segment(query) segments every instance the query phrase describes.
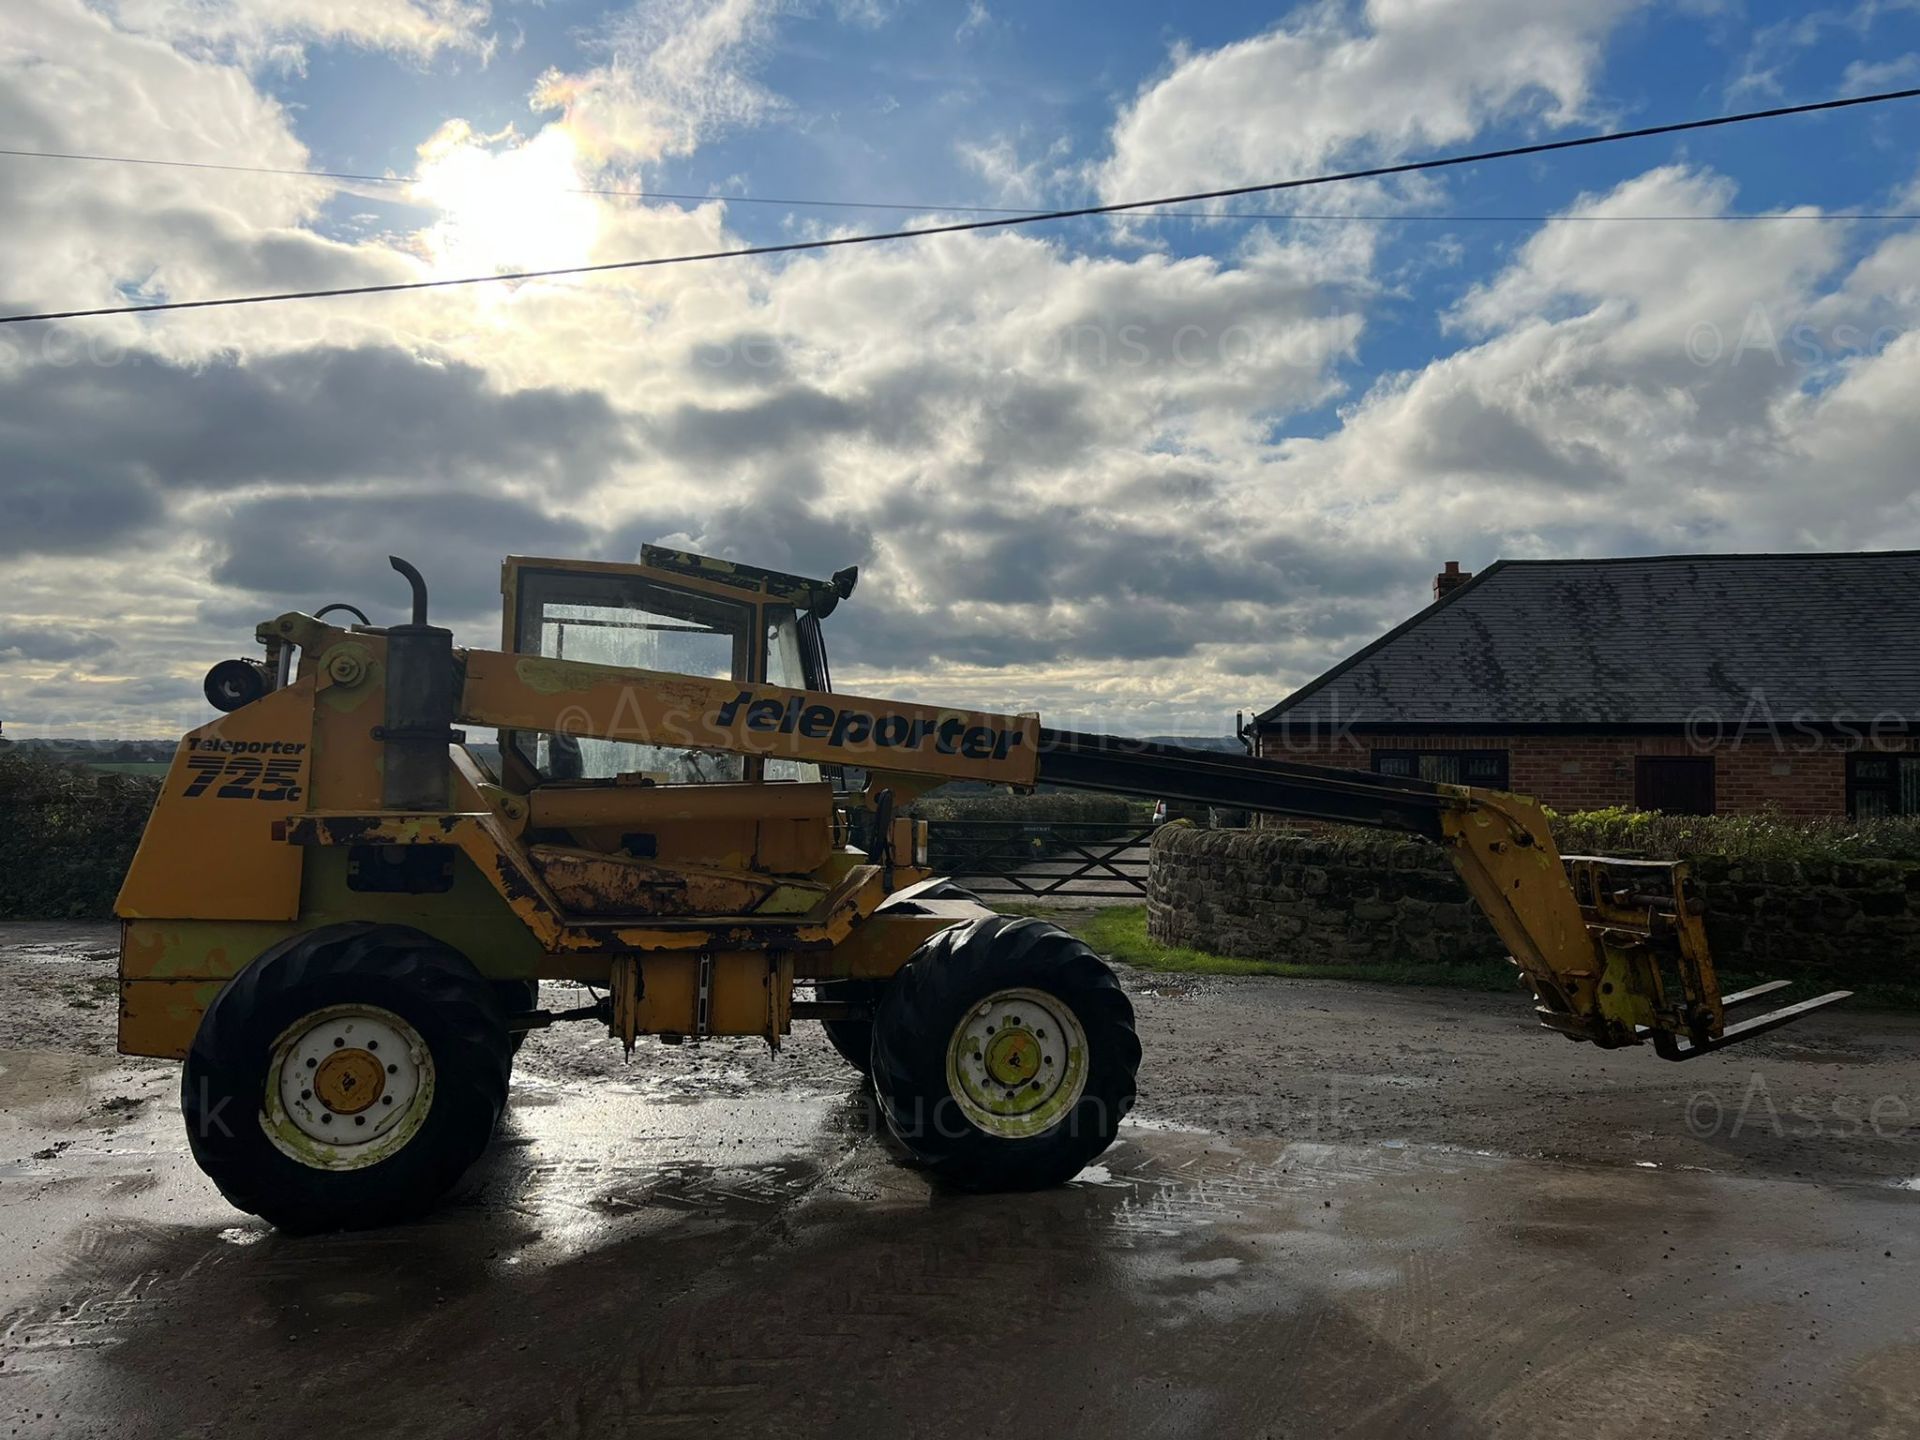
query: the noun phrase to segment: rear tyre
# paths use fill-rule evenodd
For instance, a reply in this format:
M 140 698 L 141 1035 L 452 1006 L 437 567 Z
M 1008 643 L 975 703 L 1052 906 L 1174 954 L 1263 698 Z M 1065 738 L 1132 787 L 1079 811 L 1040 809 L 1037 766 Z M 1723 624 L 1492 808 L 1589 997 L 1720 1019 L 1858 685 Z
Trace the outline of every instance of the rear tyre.
M 356 923 L 320 928 L 274 945 L 228 982 L 204 1014 L 182 1072 L 182 1109 L 194 1158 L 231 1204 L 292 1232 L 369 1228 L 411 1219 L 431 1209 L 484 1149 L 505 1102 L 511 1057 L 505 1012 L 497 992 L 458 952 L 408 927 Z
M 918 892 L 918 898 L 937 900 L 961 900 L 982 903 L 978 895 L 954 882 L 951 878 L 942 877 L 930 882 L 925 888 Z
M 510 1018 L 539 1009 L 539 981 L 535 979 L 498 981 L 492 983 L 505 1014 Z M 525 1038 L 526 1031 L 512 1031 L 509 1040 L 511 1054 L 517 1054 Z
M 843 1020 L 820 1021 L 830 1045 L 851 1065 L 864 1076 L 870 1076 L 873 1022 L 869 1020 Z M 884 982 L 843 980 L 815 982 L 816 999 L 822 1002 L 876 1004 L 884 988 Z
M 1108 967 L 1078 938 L 1039 920 L 993 916 L 948 929 L 923 944 L 888 986 L 873 1026 L 873 1082 L 890 1130 L 921 1162 L 947 1183 L 969 1190 L 1035 1189 L 1068 1181 L 1110 1145 L 1133 1102 L 1140 1051 L 1131 1005 Z

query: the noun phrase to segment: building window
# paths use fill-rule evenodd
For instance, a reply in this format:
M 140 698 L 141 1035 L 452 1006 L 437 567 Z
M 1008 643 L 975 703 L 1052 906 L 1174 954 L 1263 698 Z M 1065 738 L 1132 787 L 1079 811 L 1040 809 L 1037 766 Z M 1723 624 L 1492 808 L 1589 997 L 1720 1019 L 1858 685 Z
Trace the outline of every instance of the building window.
M 1508 751 L 1501 750 L 1376 749 L 1372 753 L 1372 768 L 1376 773 L 1422 779 L 1442 783 L 1505 789 L 1509 786 Z
M 1920 755 L 1852 754 L 1848 756 L 1847 782 L 1849 815 L 1859 819 L 1920 815 Z
M 1636 759 L 1635 804 L 1638 809 L 1674 815 L 1711 815 L 1715 813 L 1715 770 L 1712 756 L 1641 756 Z

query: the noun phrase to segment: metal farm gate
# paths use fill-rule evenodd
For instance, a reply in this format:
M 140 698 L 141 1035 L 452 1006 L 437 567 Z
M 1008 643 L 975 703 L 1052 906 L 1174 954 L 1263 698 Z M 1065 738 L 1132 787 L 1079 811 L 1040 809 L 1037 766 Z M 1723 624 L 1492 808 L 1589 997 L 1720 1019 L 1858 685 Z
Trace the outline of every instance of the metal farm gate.
M 932 821 L 929 832 L 932 865 L 984 899 L 1103 900 L 1109 903 L 1131 903 L 1145 897 L 1152 825 L 1134 822 L 1041 822 L 967 819 Z

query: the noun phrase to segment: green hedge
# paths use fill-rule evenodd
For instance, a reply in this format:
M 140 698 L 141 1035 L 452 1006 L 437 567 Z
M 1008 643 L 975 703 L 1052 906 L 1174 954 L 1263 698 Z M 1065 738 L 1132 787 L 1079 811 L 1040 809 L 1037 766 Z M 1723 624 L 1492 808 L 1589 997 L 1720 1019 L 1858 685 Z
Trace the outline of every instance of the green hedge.
M 159 777 L 106 773 L 31 757 L 19 751 L 0 752 L 0 918 L 106 918 L 161 785 Z
M 908 809 L 915 817 L 929 821 L 929 859 L 934 869 L 950 874 L 1005 869 L 1009 864 L 1044 858 L 1064 845 L 1110 839 L 1113 825 L 1146 823 L 1152 809 L 1120 796 L 1071 792 L 1004 793 L 923 796 Z M 1001 824 L 981 832 L 941 822 L 971 821 L 1018 822 L 1020 829 Z
M 983 820 L 1020 821 L 1038 824 L 1145 822 L 1151 811 L 1151 804 L 1143 806 L 1118 795 L 1071 792 L 1047 792 L 1024 794 L 1010 793 L 946 796 L 935 794 L 922 797 L 907 808 L 915 817 L 931 820 Z
M 1865 821 L 1797 819 L 1775 812 L 1718 816 L 1678 816 L 1617 808 L 1572 814 L 1550 814 L 1556 842 L 1564 854 L 1603 854 L 1633 858 L 1672 859 L 1712 856 L 1736 860 L 1836 861 L 1877 860 L 1920 861 L 1920 816 Z

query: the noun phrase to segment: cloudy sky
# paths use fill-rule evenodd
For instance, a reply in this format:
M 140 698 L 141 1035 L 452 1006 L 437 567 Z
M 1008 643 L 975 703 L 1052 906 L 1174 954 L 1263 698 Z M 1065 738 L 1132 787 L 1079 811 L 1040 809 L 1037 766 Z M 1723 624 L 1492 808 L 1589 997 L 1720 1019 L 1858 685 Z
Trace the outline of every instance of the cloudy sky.
M 1906 105 L 1226 204 L 1227 214 L 1096 221 L 515 285 L 0 328 L 0 719 L 10 734 L 163 735 L 208 718 L 198 687 L 210 661 L 247 650 L 258 619 L 343 598 L 391 618 L 405 597 L 384 555 L 415 559 L 464 642 L 497 644 L 497 560 L 507 552 L 631 559 L 648 539 L 814 574 L 859 563 L 864 586 L 828 626 L 842 688 L 1011 708 L 1124 733 L 1224 733 L 1236 707 L 1263 708 L 1420 605 L 1442 559 L 1920 546 L 1920 225 L 1890 217 L 1920 211 L 1920 105 Z M 1920 83 L 1920 3 L 1840 0 L 1831 8 L 1756 0 L 1415 0 L 1207 6 L 992 0 L 7 0 L 0 8 L 0 147 L 394 177 L 402 184 L 0 156 L 0 313 L 418 279 L 664 255 L 931 222 L 933 205 L 1036 207 L 1139 198 Z

